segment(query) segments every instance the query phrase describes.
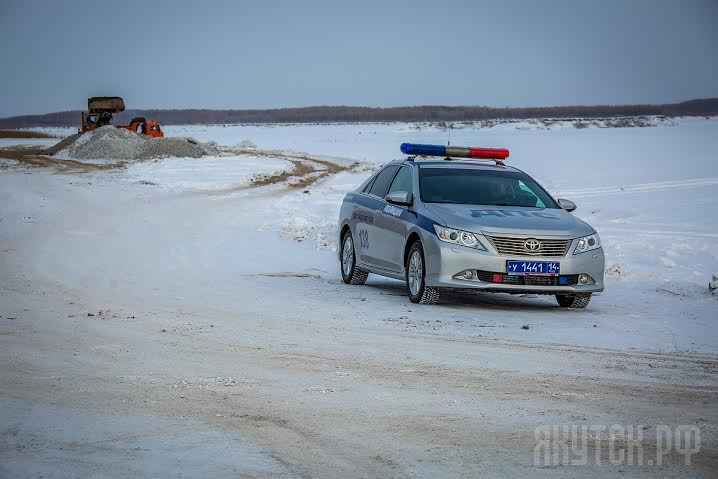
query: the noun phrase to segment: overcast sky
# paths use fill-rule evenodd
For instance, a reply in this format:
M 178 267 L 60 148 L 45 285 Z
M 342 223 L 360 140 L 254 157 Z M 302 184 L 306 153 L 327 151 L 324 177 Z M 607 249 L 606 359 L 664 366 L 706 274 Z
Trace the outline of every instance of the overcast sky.
M 84 108 L 89 95 L 123 95 L 129 108 L 264 108 L 316 105 L 354 105 L 385 106 L 431 104 L 509 106 L 589 104 L 659 103 L 718 96 L 718 0 L 652 0 L 442 1 L 342 0 L 168 1 L 31 1 L 0 0 L 0 117 Z

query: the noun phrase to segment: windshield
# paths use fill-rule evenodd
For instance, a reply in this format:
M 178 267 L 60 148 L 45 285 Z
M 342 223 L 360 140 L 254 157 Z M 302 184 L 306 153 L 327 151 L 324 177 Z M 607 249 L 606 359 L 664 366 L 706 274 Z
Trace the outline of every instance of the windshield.
M 426 203 L 446 203 L 501 206 L 516 206 L 546 208 L 558 208 L 555 202 L 546 191 L 527 175 L 521 172 L 513 171 L 496 171 L 473 168 L 441 168 L 425 167 L 420 169 L 420 186 L 421 200 Z

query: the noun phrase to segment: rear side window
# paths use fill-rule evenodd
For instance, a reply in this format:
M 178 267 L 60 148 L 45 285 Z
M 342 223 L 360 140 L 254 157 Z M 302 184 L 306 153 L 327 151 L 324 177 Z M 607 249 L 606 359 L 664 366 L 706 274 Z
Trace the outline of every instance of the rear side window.
M 390 185 L 399 168 L 399 165 L 393 165 L 386 168 L 381 172 L 379 174 L 373 184 L 369 192 L 371 194 L 383 198 L 385 197 L 388 191 Z
M 394 178 L 388 193 L 403 191 L 406 192 L 411 193 L 413 192 L 412 183 L 412 173 L 410 168 L 406 167 L 401 167 L 401 168 Z
M 362 191 L 368 194 L 370 191 L 376 179 L 376 177 L 374 177 L 370 179 L 370 180 L 367 184 Z

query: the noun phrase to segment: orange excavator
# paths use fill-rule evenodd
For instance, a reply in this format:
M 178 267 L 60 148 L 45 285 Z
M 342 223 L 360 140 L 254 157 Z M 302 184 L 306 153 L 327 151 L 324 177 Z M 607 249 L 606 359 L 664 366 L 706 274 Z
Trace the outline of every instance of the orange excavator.
M 82 125 L 80 132 L 85 132 L 92 131 L 102 126 L 109 125 L 114 114 L 125 110 L 124 100 L 120 97 L 92 97 L 88 99 L 88 112 L 82 112 Z M 158 122 L 144 119 L 144 117 L 137 117 L 132 119 L 129 125 L 119 125 L 116 127 L 127 129 L 134 132 L 147 135 L 153 137 L 165 137 Z

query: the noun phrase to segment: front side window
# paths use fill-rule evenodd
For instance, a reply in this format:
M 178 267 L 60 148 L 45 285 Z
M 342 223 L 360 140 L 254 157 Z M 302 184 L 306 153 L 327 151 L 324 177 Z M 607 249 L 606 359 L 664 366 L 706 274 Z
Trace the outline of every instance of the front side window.
M 413 192 L 412 185 L 412 172 L 410 168 L 406 167 L 401 167 L 399 171 L 396 175 L 389 189 L 387 194 L 400 191 L 407 192 L 411 194 Z
M 390 185 L 399 168 L 398 164 L 386 167 L 382 172 L 380 172 L 373 184 L 369 192 L 371 194 L 383 198 L 385 197 L 388 191 Z
M 426 203 L 446 203 L 495 206 L 516 206 L 546 208 L 559 208 L 555 202 L 545 190 L 526 174 L 515 171 L 497 171 L 469 168 L 420 168 L 420 188 L 422 201 Z

